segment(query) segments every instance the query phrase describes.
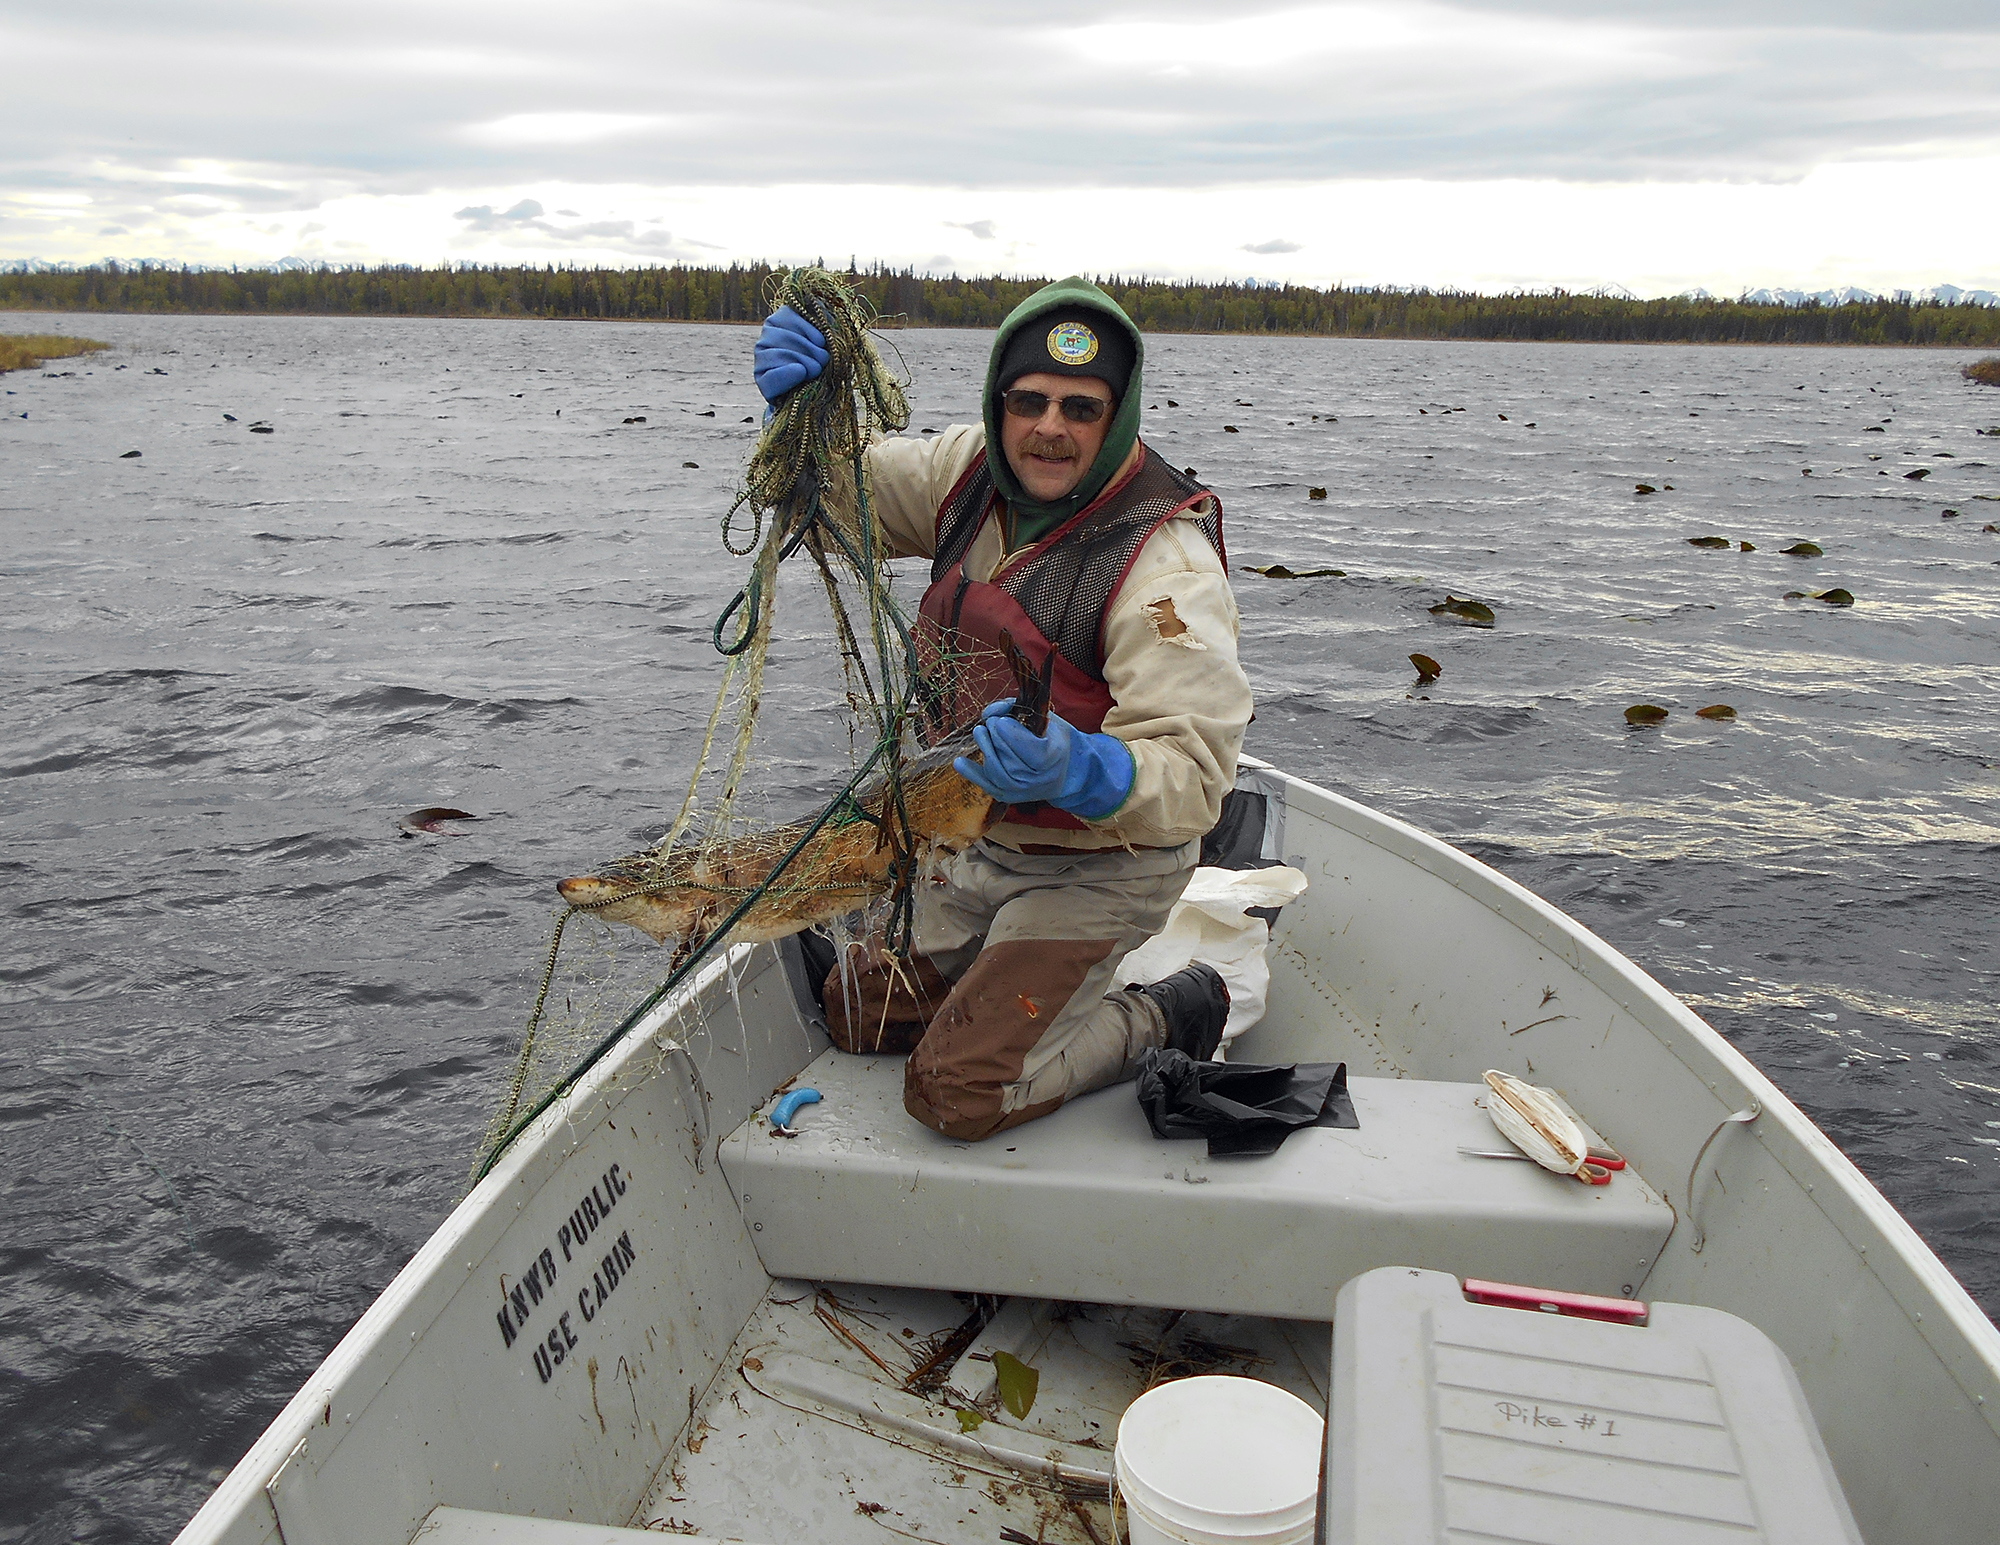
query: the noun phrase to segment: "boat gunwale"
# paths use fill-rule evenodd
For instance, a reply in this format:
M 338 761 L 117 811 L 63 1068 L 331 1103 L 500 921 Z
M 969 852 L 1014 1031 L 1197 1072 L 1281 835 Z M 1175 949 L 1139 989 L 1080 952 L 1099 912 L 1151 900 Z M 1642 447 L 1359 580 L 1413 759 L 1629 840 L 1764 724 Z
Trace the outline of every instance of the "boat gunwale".
M 1867 1270 L 1875 1275 L 1996 1436 L 2000 1436 L 2000 1331 L 1912 1226 L 1843 1151 L 1751 1061 L 1689 1007 L 1621 952 L 1545 899 L 1458 848 L 1414 826 L 1248 755 L 1240 764 L 1286 784 L 1286 808 L 1303 810 L 1453 886 L 1547 949 L 1567 943 L 1575 950 L 1564 962 L 1607 995 L 1706 1087 L 1716 1101 L 1717 1122 L 1754 1100 L 1762 1109 L 1747 1129 L 1816 1206 Z M 1664 1195 L 1678 1193 L 1677 1176 L 1656 1181 Z M 1885 1270 L 1884 1252 L 1895 1265 Z
M 1748 1128 L 1885 1289 L 1993 1432 L 2000 1436 L 2000 1332 L 1912 1227 L 1844 1153 L 1743 1054 L 1639 966 L 1560 909 L 1474 857 L 1394 817 L 1246 755 L 1240 766 L 1281 782 L 1285 804 L 1418 869 L 1477 901 L 1608 995 L 1673 1058 L 1710 1090 L 1720 1117 L 1753 1099 L 1763 1112 Z M 253 1512 L 260 1538 L 280 1537 L 268 1485 L 323 1428 L 333 1441 L 309 1454 L 322 1467 L 462 1286 L 501 1241 L 525 1201 L 503 1205 L 516 1185 L 532 1197 L 636 1088 L 666 1070 L 665 1059 L 630 1078 L 636 1063 L 687 1044 L 664 1033 L 688 1006 L 727 981 L 733 998 L 759 945 L 733 944 L 655 1006 L 521 1133 L 333 1347 L 175 1538 L 188 1542 L 221 1538 Z M 707 1130 L 702 1146 L 712 1153 L 723 1133 Z M 449 1262 L 469 1251 L 458 1271 Z
M 683 1041 L 660 1039 L 670 1020 L 726 977 L 733 992 L 758 945 L 733 945 L 663 999 L 523 1131 L 410 1258 L 339 1340 L 177 1535 L 176 1542 L 219 1538 L 243 1508 L 264 1505 L 274 1534 L 280 1530 L 267 1488 L 301 1448 L 324 1428 L 334 1440 L 311 1456 L 322 1468 L 438 1317 L 504 1238 L 525 1200 L 506 1208 L 508 1190 L 520 1184 L 531 1198 L 645 1079 L 625 1079 L 635 1060 L 685 1046 Z M 449 1264 L 461 1251 L 471 1254 L 455 1272 Z M 555 1140 L 559 1127 L 570 1133 L 567 1144 Z M 339 1423 L 333 1420 L 336 1396 L 342 1399 Z M 703 1146 L 712 1147 L 716 1133 L 708 1132 Z

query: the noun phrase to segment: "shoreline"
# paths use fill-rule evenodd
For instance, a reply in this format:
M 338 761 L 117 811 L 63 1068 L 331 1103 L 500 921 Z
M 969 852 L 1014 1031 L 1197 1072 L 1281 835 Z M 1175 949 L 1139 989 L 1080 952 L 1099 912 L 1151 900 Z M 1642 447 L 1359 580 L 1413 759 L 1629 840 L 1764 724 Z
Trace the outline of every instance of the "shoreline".
M 1457 334 L 1305 331 L 1278 329 L 1207 329 L 1141 328 L 1147 337 L 1296 339 L 1393 343 L 1413 342 L 1512 345 L 1575 344 L 1597 346 L 1804 349 L 1835 349 L 1989 352 L 2000 346 L 1990 343 L 1661 338 L 1523 337 L 1466 336 Z M 756 328 L 762 319 L 500 315 L 469 312 L 418 313 L 285 310 L 273 311 L 224 308 L 93 308 L 81 310 L 15 305 L 0 301 L 0 317 L 13 315 L 59 317 L 190 316 L 269 320 L 349 319 L 376 322 L 497 322 L 560 325 L 690 326 Z M 879 332 L 930 331 L 992 333 L 995 326 L 926 322 L 902 323 L 881 321 L 871 330 Z

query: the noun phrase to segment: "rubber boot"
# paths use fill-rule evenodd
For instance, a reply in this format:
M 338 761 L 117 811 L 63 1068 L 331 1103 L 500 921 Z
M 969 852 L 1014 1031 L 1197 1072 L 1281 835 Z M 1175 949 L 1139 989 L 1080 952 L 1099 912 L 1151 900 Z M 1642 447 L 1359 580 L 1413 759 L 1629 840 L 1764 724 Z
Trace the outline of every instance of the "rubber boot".
M 1181 1051 L 1196 1061 L 1212 1061 L 1221 1042 L 1230 1004 L 1229 990 L 1218 972 L 1207 963 L 1195 962 L 1158 982 L 1136 988 L 1160 1008 L 1168 1029 L 1166 1048 Z

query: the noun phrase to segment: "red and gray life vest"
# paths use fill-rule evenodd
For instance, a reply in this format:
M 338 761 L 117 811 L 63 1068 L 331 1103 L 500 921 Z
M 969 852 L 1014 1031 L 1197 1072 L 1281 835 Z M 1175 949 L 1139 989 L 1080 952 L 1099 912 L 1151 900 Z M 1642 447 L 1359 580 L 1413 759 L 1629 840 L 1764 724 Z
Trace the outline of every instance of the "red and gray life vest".
M 1105 619 L 1142 546 L 1166 521 L 1206 500 L 1210 507 L 1199 525 L 1226 565 L 1219 501 L 1211 492 L 1146 447 L 1138 466 L 1083 510 L 1002 567 L 992 581 L 972 581 L 964 575 L 963 558 L 987 520 L 996 516 L 995 484 L 984 451 L 947 495 L 938 512 L 935 556 L 916 627 L 920 663 L 924 739 L 933 744 L 976 720 L 987 703 L 1016 694 L 1016 680 L 1005 649 L 1010 641 L 1038 671 L 1053 665 L 1050 709 L 1079 729 L 1098 733 L 1113 701 L 1103 675 Z M 1028 813 L 1013 811 L 1009 822 L 1065 830 L 1086 830 L 1086 823 L 1051 806 Z

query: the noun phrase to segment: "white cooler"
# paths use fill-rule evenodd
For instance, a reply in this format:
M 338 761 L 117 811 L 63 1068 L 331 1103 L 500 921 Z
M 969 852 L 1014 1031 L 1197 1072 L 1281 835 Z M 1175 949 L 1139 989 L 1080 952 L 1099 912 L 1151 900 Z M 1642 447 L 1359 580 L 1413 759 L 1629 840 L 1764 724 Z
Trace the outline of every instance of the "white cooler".
M 1342 1288 L 1336 1306 L 1321 1525 L 1326 1545 L 1789 1545 L 1860 1545 L 1860 1538 L 1796 1377 L 1777 1345 L 1754 1326 L 1726 1312 L 1677 1304 L 1644 1305 L 1472 1283 L 1439 1272 L 1389 1266 L 1359 1275 Z

